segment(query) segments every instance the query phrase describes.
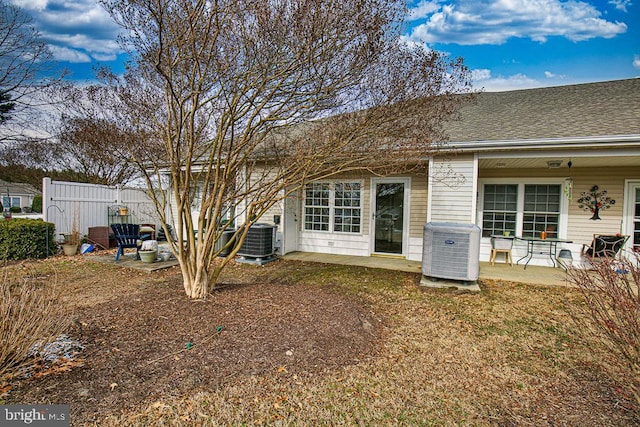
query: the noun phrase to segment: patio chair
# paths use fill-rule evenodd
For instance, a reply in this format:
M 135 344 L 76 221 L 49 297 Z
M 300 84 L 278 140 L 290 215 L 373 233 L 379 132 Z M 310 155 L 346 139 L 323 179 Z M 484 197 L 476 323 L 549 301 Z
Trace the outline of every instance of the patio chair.
M 589 245 L 583 244 L 581 254 L 582 256 L 595 261 L 606 258 L 614 258 L 618 256 L 630 236 L 626 235 L 622 235 L 618 234 L 614 235 L 602 235 L 594 234 L 593 240 Z
M 124 249 L 129 248 L 136 248 L 136 259 L 139 260 L 139 252 L 141 244 L 140 235 L 140 226 L 136 224 L 111 224 L 111 225 L 117 244 L 116 262 L 119 260 L 120 256 L 124 254 Z

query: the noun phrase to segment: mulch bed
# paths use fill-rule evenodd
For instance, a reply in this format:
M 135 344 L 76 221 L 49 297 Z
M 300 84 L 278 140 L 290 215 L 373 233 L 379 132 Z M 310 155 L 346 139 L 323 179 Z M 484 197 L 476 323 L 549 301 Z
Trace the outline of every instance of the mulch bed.
M 76 311 L 76 329 L 74 336 L 87 347 L 79 356 L 84 365 L 65 372 L 24 380 L 14 385 L 7 403 L 51 403 L 70 404 L 73 423 L 80 425 L 148 403 L 158 398 L 218 388 L 242 376 L 260 375 L 271 372 L 293 375 L 309 375 L 355 363 L 374 354 L 381 332 L 380 321 L 362 304 L 327 287 L 292 285 L 276 283 L 230 284 L 222 287 L 205 301 L 193 301 L 186 298 L 179 276 L 159 283 L 146 283 L 130 294 Z

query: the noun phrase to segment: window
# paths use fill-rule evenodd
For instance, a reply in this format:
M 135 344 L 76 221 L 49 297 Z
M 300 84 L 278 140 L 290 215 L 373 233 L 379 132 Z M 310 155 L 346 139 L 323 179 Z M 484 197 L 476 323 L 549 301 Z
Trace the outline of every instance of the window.
M 20 207 L 21 205 L 21 198 L 19 197 L 13 197 L 3 196 L 2 199 L 2 205 L 5 210 L 9 210 L 12 207 Z
M 307 185 L 305 195 L 304 214 L 305 212 L 304 229 L 312 231 L 328 231 L 352 233 L 361 233 L 361 184 L 357 182 L 337 182 L 333 183 L 321 182 Z
M 518 185 L 488 184 L 484 186 L 484 200 L 483 209 L 484 213 L 483 220 L 483 237 L 489 237 L 496 234 L 502 235 L 504 231 L 508 231 L 515 235 L 516 228 Z
M 541 231 L 546 231 L 548 237 L 558 238 L 557 232 L 559 223 L 560 203 L 560 197 L 561 193 L 559 185 L 524 185 L 524 209 L 522 233 L 522 237 L 538 237 Z
M 561 204 L 562 186 L 558 184 L 529 184 L 524 182 L 515 184 L 487 183 L 483 185 L 482 218 L 482 236 L 500 235 L 507 230 L 513 235 L 525 237 L 538 237 L 541 231 L 546 231 L 548 237 L 558 238 L 561 216 Z
M 328 183 L 315 183 L 307 185 L 305 196 L 305 230 L 324 231 L 329 231 L 329 209 L 330 187 Z
M 360 194 L 360 183 L 336 183 L 334 189 L 334 202 L 335 206 L 334 215 L 334 225 L 333 230 L 337 232 L 346 232 L 359 233 L 361 221 Z

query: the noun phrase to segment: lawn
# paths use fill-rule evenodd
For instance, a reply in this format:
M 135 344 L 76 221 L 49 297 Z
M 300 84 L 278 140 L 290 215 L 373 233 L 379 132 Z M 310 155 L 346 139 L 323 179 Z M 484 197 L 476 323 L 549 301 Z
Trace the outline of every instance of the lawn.
M 234 264 L 223 273 L 222 286 L 205 301 L 188 301 L 184 295 L 178 269 L 149 274 L 93 262 L 90 258 L 73 257 L 6 265 L 8 274 L 41 281 L 60 289 L 60 305 L 70 320 L 69 333 L 86 347 L 74 361 L 43 367 L 35 374 L 13 380 L 4 387 L 6 403 L 69 403 L 74 425 L 285 425 L 333 424 L 349 425 L 639 425 L 640 413 L 624 390 L 629 373 L 597 341 L 582 339 L 569 313 L 581 304 L 581 296 L 573 289 L 481 281 L 482 293 L 420 288 L 418 274 L 281 260 L 262 267 Z

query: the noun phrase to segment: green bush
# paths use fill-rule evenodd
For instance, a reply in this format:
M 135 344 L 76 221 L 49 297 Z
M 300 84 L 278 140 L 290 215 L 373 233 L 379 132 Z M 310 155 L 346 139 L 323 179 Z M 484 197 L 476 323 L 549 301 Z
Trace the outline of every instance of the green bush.
M 12 206 L 10 209 L 11 212 L 14 213 L 21 213 L 22 211 L 22 209 L 18 206 Z
M 14 259 L 45 258 L 55 252 L 54 231 L 56 225 L 41 220 L 25 219 L 14 219 L 7 221 L 0 221 L 0 259 Z
M 31 208 L 32 212 L 37 213 L 42 213 L 42 195 L 36 195 L 33 200 Z

